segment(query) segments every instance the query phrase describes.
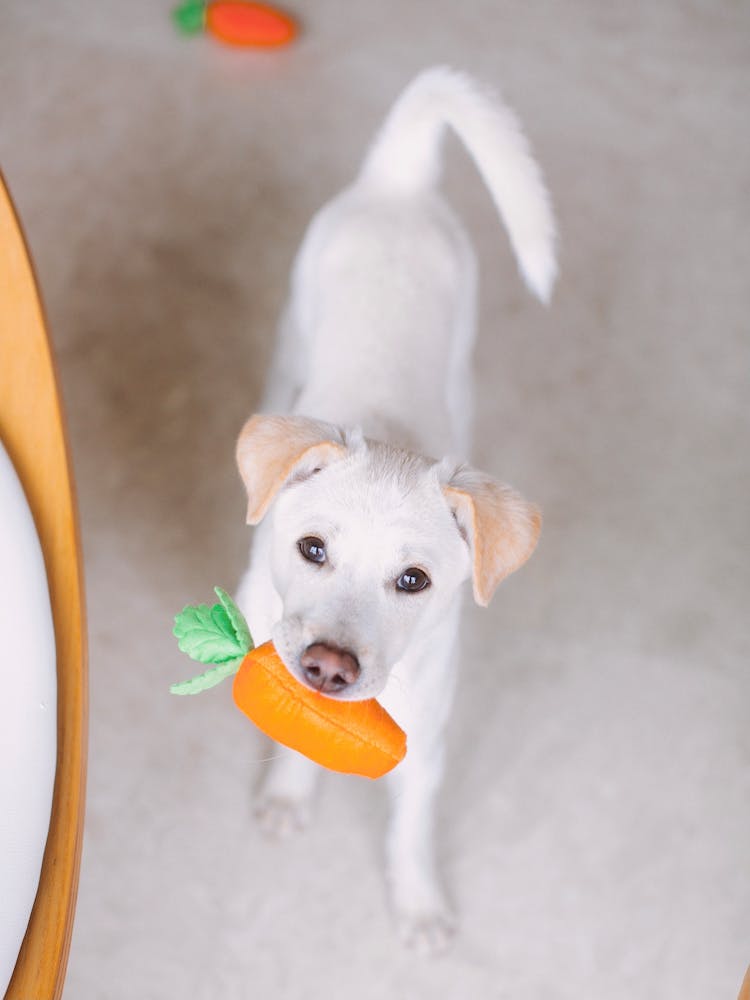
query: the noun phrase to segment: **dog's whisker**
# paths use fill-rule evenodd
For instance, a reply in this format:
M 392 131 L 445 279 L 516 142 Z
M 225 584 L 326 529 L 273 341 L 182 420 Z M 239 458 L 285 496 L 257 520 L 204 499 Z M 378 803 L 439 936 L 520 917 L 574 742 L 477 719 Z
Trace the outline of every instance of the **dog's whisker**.
M 258 764 L 270 762 L 281 758 L 284 755 L 280 753 L 269 756 L 261 758 L 245 758 L 245 763 L 254 764 Z

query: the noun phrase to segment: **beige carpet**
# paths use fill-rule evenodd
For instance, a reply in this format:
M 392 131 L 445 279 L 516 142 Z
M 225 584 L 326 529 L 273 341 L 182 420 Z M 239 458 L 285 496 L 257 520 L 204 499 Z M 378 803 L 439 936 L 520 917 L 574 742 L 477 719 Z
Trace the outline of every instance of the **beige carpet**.
M 56 341 L 78 479 L 87 568 L 91 650 L 90 782 L 82 877 L 66 994 L 72 1000 L 482 998 L 573 1000 L 734 1000 L 750 956 L 750 667 L 748 663 L 748 377 L 750 133 L 750 13 L 735 2 L 598 3 L 404 2 L 290 4 L 306 25 L 300 44 L 278 54 L 239 54 L 173 33 L 166 4 L 145 0 L 6 0 L 0 7 L 0 160 L 28 231 Z M 451 731 L 452 754 L 442 801 L 441 855 L 462 931 L 451 954 L 432 964 L 401 953 L 392 934 L 380 877 L 384 803 L 377 785 L 328 776 L 312 831 L 284 847 L 263 841 L 252 820 L 252 793 L 269 747 L 232 707 L 226 687 L 191 701 L 170 698 L 167 684 L 189 671 L 170 636 L 171 616 L 186 601 L 209 599 L 213 583 L 234 587 L 246 554 L 242 492 L 233 467 L 233 436 L 257 403 L 292 255 L 311 212 L 347 180 L 388 104 L 415 71 L 437 61 L 469 69 L 502 90 L 524 120 L 552 190 L 562 232 L 562 279 L 549 312 L 525 294 L 486 192 L 457 144 L 450 144 L 446 188 L 477 242 L 482 276 L 477 462 L 542 503 L 547 524 L 535 559 L 503 587 L 491 610 L 466 615 L 463 678 Z

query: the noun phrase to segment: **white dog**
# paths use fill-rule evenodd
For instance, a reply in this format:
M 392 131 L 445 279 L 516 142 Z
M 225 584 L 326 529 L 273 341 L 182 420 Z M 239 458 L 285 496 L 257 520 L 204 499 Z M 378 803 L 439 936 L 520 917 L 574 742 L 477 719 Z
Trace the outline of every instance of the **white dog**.
M 388 778 L 393 800 L 386 855 L 393 904 L 404 939 L 424 950 L 439 950 L 451 935 L 452 921 L 434 868 L 433 807 L 443 768 L 443 733 L 454 689 L 461 583 L 471 577 L 476 601 L 486 606 L 499 582 L 529 558 L 540 531 L 540 513 L 511 489 L 465 464 L 441 455 L 468 455 L 472 417 L 471 354 L 475 326 L 476 264 L 466 233 L 437 190 L 443 127 L 451 125 L 473 157 L 505 224 L 524 279 L 540 300 L 547 301 L 556 275 L 554 222 L 544 184 L 514 115 L 464 75 L 439 67 L 420 74 L 396 102 L 353 185 L 323 208 L 313 220 L 297 258 L 263 412 L 249 419 L 238 440 L 237 459 L 248 496 L 248 523 L 260 524 L 238 598 L 257 643 L 272 637 L 286 666 L 301 682 L 341 700 L 377 697 L 408 735 L 408 755 Z M 284 834 L 305 824 L 318 768 L 306 759 L 282 748 L 266 779 L 258 814 L 267 829 Z

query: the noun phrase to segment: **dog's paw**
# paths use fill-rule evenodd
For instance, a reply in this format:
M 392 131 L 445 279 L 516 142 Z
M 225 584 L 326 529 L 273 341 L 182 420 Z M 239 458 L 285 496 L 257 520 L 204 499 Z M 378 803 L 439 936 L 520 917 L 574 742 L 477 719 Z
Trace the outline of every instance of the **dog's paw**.
M 410 913 L 402 911 L 397 914 L 397 924 L 399 936 L 404 946 L 425 957 L 437 956 L 448 950 L 456 933 L 455 919 L 445 907 L 432 912 Z
M 424 865 L 424 859 L 404 854 L 388 872 L 391 907 L 395 917 L 398 934 L 402 944 L 421 955 L 430 956 L 438 955 L 448 949 L 456 933 L 456 920 L 435 872 L 431 865 Z
M 280 840 L 287 839 L 304 830 L 309 826 L 311 815 L 310 801 L 289 798 L 281 796 L 264 795 L 258 803 L 255 809 L 255 815 L 262 832 L 269 838 Z

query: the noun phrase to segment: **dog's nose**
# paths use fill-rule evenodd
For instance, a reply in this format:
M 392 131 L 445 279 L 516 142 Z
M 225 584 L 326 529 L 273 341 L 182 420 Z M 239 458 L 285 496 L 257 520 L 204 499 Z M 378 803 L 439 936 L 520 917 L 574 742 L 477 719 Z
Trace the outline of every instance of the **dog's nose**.
M 300 663 L 304 677 L 313 688 L 323 693 L 337 693 L 355 682 L 360 673 L 360 666 L 356 657 L 348 651 L 323 643 L 319 642 L 309 645 L 301 656 Z

